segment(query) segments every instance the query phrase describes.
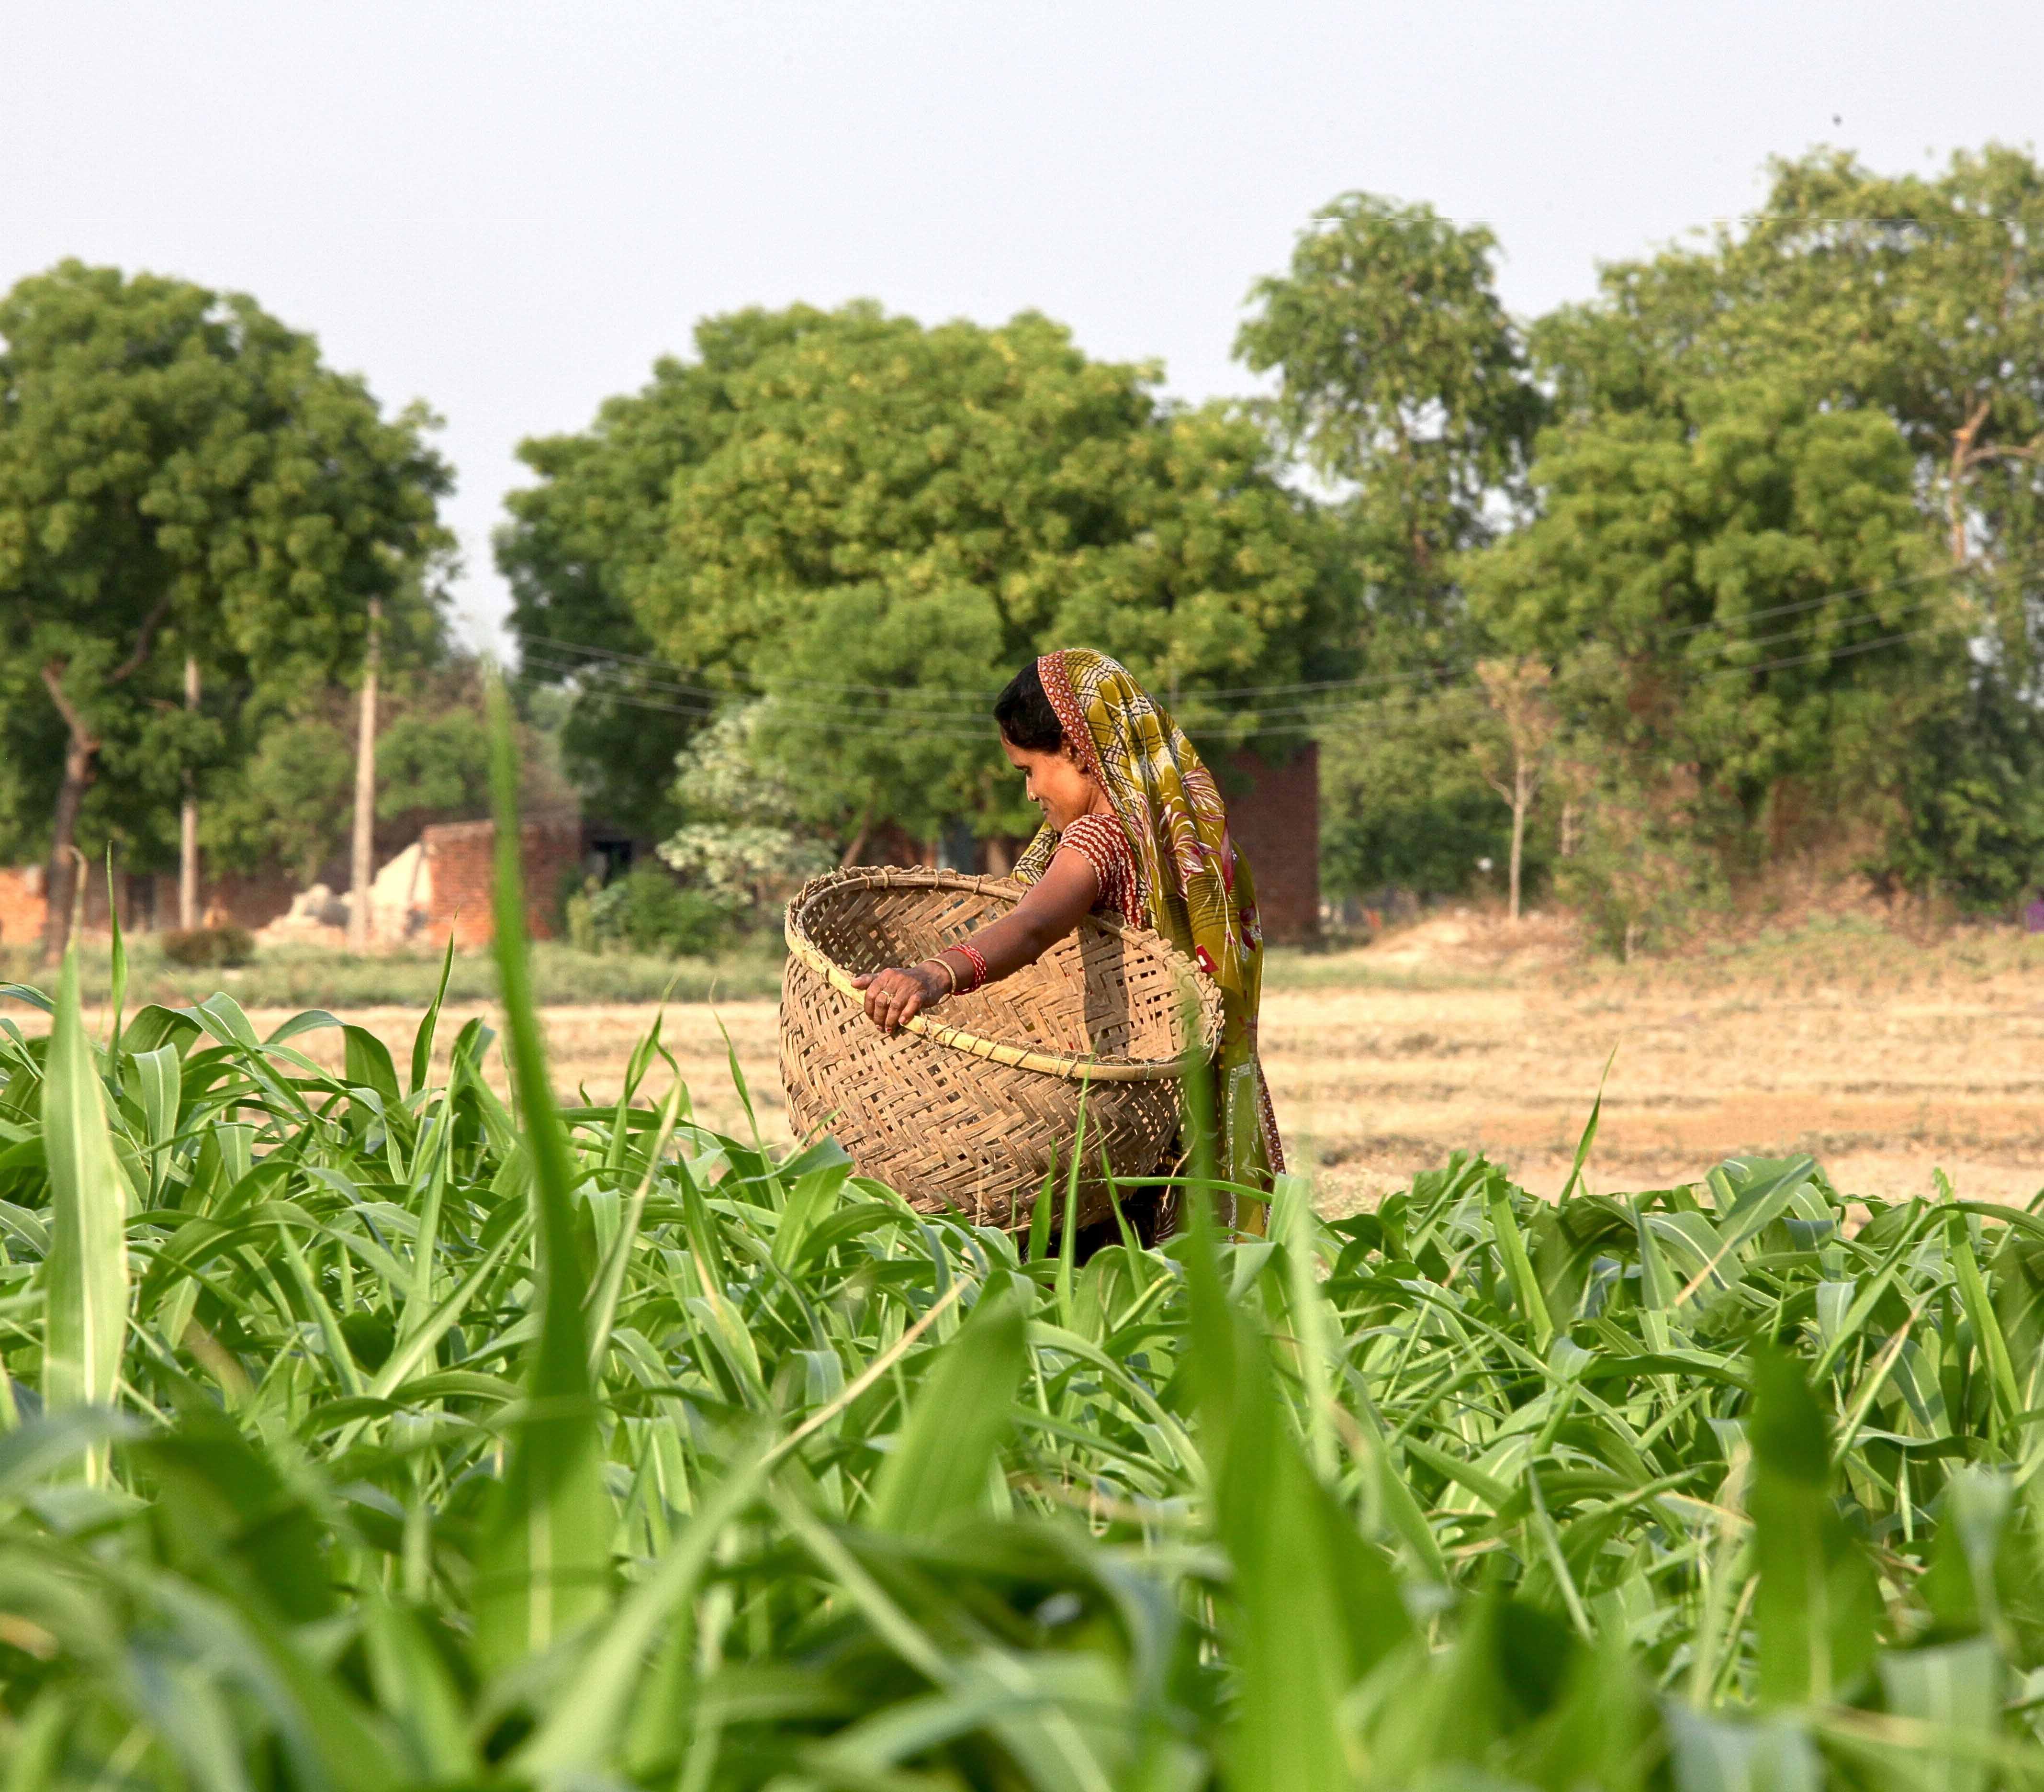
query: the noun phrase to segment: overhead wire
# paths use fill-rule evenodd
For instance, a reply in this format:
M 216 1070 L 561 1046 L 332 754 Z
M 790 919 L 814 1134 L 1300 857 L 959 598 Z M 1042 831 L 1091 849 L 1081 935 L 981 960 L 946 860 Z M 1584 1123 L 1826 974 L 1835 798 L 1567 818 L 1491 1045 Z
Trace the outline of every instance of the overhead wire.
M 772 695 L 786 708 L 824 715 L 869 713 L 867 705 L 832 701 L 832 698 L 871 696 L 886 699 L 889 714 L 915 714 L 962 721 L 984 715 L 993 693 L 927 686 L 903 687 L 821 680 L 777 679 Z M 512 631 L 525 658 L 561 677 L 614 666 L 632 666 L 649 686 L 718 705 L 747 694 L 675 677 L 682 670 L 664 660 L 523 631 Z M 1369 674 L 1358 678 L 1199 689 L 1185 691 L 1176 700 L 1182 707 L 1235 701 L 1260 713 L 1304 713 L 1316 704 L 1274 705 L 1264 699 L 1392 689 L 1432 682 L 1431 672 Z M 1770 606 L 1735 619 L 1710 619 L 1672 631 L 1667 639 L 1678 640 L 1712 629 L 1727 630 L 1959 576 L 1981 576 L 1977 568 L 1965 566 L 1941 568 Z M 1999 578 L 2018 569 L 2010 568 L 1984 576 Z M 1754 639 L 1750 645 L 1785 637 L 1777 635 Z M 790 697 L 790 692 L 819 693 Z
M 1467 683 L 1434 668 L 1360 678 L 1185 691 L 1174 702 L 1174 716 L 1193 732 L 1242 731 L 1255 739 L 1308 738 L 1348 721 L 1382 714 L 1382 703 L 1395 693 L 1423 688 L 1445 689 Z M 990 695 L 921 687 L 903 688 L 816 680 L 787 680 L 765 695 L 778 714 L 812 720 L 843 734 L 963 741 L 986 739 Z M 524 660 L 544 676 L 590 678 L 590 693 L 619 707 L 698 720 L 708 719 L 734 700 L 759 700 L 756 696 L 690 682 L 668 661 L 513 631 Z M 2038 562 L 2020 562 L 1986 571 L 1970 565 L 1950 566 L 1766 607 L 1742 616 L 1685 625 L 1667 637 L 1678 641 L 1716 627 L 1727 637 L 1685 656 L 1692 662 L 1720 658 L 1795 639 L 1800 627 L 1754 636 L 1731 632 L 1754 624 L 1812 612 L 1944 579 L 1967 577 L 1995 584 L 2034 571 Z M 1700 682 L 1754 675 L 1859 655 L 1944 632 L 1942 623 L 1696 673 Z M 1942 600 L 1931 595 L 1895 611 L 1854 619 L 1889 624 L 1930 608 Z M 1245 700 L 1240 708 L 1215 708 L 1223 700 L 1302 695 L 1320 692 L 1320 698 L 1288 703 Z

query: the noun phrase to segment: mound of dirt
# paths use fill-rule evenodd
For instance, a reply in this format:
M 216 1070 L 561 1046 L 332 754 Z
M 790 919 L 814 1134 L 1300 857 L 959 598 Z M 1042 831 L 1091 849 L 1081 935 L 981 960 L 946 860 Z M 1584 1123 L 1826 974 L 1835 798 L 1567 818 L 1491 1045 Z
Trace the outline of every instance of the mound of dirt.
M 1371 965 L 1406 969 L 1466 968 L 1493 972 L 1544 967 L 1565 962 L 1579 950 L 1579 931 L 1573 918 L 1551 913 L 1527 914 L 1515 923 L 1500 914 L 1471 908 L 1456 908 L 1384 933 L 1369 950 L 1366 957 Z

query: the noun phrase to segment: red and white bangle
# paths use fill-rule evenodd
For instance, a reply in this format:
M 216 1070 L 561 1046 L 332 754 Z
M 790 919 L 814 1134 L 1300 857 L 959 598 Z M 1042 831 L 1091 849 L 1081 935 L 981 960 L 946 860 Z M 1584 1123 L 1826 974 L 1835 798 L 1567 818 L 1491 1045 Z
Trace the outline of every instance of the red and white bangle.
M 972 969 L 972 980 L 964 987 L 966 990 L 974 990 L 984 985 L 989 979 L 989 968 L 985 957 L 970 944 L 962 942 L 948 949 L 956 952 L 966 960 Z

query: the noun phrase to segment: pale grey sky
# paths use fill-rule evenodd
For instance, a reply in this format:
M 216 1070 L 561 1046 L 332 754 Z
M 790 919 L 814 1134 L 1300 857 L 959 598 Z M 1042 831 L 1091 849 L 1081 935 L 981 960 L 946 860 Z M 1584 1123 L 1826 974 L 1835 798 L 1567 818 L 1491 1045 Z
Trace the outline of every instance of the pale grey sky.
M 458 603 L 486 624 L 505 606 L 488 550 L 521 436 L 582 427 L 605 395 L 640 385 L 657 353 L 685 350 L 698 316 L 742 305 L 870 297 L 926 320 L 1047 311 L 1097 355 L 1162 359 L 1171 391 L 1193 398 L 1248 388 L 1228 353 L 1248 285 L 1281 263 L 1311 209 L 1350 187 L 1420 199 L 1498 232 L 1507 302 L 1527 314 L 1591 291 L 1597 261 L 1627 256 L 1759 201 L 1764 158 L 1831 142 L 1892 172 L 1942 163 L 1953 148 L 2044 136 L 2044 5 L 1983 0 L 1962 13 L 1911 0 L 1679 5 L 1664 0 L 1435 0 L 1434 4 L 934 4 L 895 0 L 547 5 L 532 0 L 6 3 L 0 8 L 0 287 L 68 255 L 249 291 L 392 404 L 423 396 L 448 420 L 442 442 L 461 479 L 451 513 L 467 561 Z

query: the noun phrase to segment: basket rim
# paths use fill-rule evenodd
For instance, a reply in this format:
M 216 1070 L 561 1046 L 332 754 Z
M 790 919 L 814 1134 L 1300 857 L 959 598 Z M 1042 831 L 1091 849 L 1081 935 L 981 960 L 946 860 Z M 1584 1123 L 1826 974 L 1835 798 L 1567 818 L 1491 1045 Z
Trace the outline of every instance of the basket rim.
M 1020 900 L 1024 890 L 1009 881 L 925 867 L 847 867 L 809 879 L 787 905 L 784 932 L 790 955 L 845 996 L 863 1000 L 849 974 L 809 937 L 805 911 L 819 898 L 840 890 L 860 888 L 943 888 L 983 895 L 1012 904 Z M 1148 1081 L 1180 1076 L 1184 1067 L 1182 1057 L 1135 1059 L 1109 1055 L 1048 1053 L 1014 1046 L 918 1014 L 904 1023 L 905 1028 L 943 1046 L 1006 1065 L 1072 1080 L 1103 1081 Z M 1080 923 L 1122 938 L 1161 957 L 1197 1002 L 1208 1057 L 1217 1049 L 1222 1023 L 1219 988 L 1166 938 L 1151 928 L 1133 927 L 1113 916 L 1089 913 Z

